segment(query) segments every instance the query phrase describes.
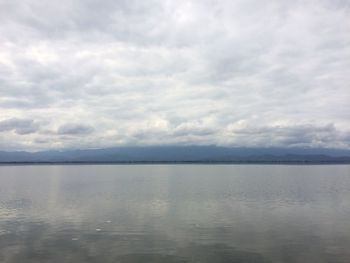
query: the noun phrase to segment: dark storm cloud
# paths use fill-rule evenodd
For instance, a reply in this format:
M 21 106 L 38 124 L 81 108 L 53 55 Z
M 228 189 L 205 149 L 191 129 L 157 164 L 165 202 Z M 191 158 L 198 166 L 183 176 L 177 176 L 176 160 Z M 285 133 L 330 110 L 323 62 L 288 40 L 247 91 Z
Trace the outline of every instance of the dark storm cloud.
M 171 1 L 149 0 L 141 1 L 113 0 L 66 0 L 45 2 L 37 0 L 4 0 L 0 4 L 0 122 L 10 119 L 36 120 L 42 126 L 36 130 L 28 123 L 24 124 L 30 132 L 3 129 L 0 135 L 0 147 L 31 149 L 79 147 L 104 147 L 117 145 L 192 144 L 245 145 L 255 146 L 278 145 L 287 147 L 298 145 L 349 148 L 350 80 L 350 22 L 349 1 L 313 0 L 307 1 L 213 0 Z

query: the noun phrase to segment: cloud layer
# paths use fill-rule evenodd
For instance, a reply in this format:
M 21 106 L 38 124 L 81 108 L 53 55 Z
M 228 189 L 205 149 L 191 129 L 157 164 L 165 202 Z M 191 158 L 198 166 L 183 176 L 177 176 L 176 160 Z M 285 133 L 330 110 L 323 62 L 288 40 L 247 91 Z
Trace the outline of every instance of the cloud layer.
M 135 1 L 117 0 L 65 0 L 45 2 L 37 0 L 5 0 L 0 3 L 0 149 L 22 149 L 31 150 L 61 148 L 86 148 L 125 145 L 186 144 L 211 144 L 233 146 L 297 146 L 350 148 L 350 5 L 348 1 L 334 0 L 309 1 L 245 0 L 164 1 L 156 0 Z

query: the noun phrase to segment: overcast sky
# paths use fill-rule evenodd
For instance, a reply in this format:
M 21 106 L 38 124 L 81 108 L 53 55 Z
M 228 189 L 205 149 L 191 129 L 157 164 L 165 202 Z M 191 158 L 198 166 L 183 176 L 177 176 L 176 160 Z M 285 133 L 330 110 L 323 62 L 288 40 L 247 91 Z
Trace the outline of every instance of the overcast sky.
M 205 145 L 242 146 L 323 147 L 350 148 L 350 0 L 281 1 L 273 0 L 92 0 L 0 0 L 0 150 L 33 150 L 67 148 L 91 148 L 124 145 Z

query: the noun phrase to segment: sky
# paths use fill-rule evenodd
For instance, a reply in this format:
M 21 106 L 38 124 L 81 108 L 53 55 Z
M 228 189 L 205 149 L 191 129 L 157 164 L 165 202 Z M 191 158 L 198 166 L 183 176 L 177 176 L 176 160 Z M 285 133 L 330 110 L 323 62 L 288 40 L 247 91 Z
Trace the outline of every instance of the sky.
M 302 1 L 272 0 L 103 0 L 0 0 L 0 150 L 29 150 L 102 148 L 129 145 L 206 145 L 256 147 L 316 147 L 350 149 L 350 0 L 306 0 Z

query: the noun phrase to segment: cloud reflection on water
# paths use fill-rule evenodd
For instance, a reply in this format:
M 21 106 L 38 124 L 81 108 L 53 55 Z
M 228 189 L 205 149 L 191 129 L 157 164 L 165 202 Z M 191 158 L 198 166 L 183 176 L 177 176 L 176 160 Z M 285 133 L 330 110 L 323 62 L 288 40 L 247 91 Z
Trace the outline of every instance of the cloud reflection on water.
M 350 194 L 349 166 L 244 166 L 173 165 L 147 166 L 126 166 L 1 166 L 0 187 L 0 260 L 6 263 L 29 262 L 138 262 L 142 259 L 151 262 L 303 262 L 347 262 L 350 256 L 345 247 L 350 244 L 350 235 L 348 226 Z

